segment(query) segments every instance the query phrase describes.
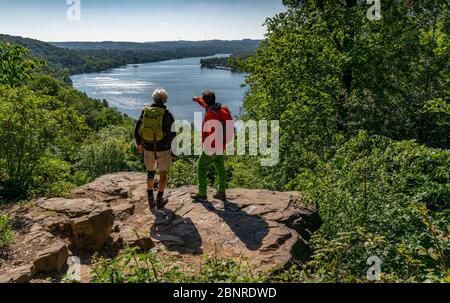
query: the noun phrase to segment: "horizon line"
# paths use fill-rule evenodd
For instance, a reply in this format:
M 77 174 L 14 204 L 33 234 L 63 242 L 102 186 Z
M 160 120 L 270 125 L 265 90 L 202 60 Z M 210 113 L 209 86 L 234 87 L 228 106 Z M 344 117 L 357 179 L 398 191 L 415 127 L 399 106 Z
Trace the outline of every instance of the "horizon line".
M 108 43 L 106 42 L 115 43 L 129 43 L 144 44 L 148 43 L 171 42 L 199 42 L 222 41 L 263 41 L 265 38 L 253 38 L 231 39 L 211 39 L 187 40 L 183 39 L 177 40 L 152 40 L 142 41 L 128 40 L 130 41 L 124 40 L 80 40 L 76 41 L 74 40 L 54 41 L 43 40 L 36 38 L 28 36 L 17 35 L 5 33 L 0 33 L 0 35 L 4 35 L 7 36 L 40 41 L 48 43 Z
M 242 39 L 213 39 L 203 40 L 205 39 L 199 40 L 183 40 L 185 39 L 177 40 L 158 40 L 142 41 L 128 40 L 130 41 L 122 40 L 98 40 L 94 41 L 92 40 L 64 41 L 49 41 L 39 40 L 41 41 L 49 43 L 105 43 L 109 42 L 116 43 L 132 43 L 143 44 L 148 43 L 171 42 L 200 42 L 223 41 L 261 41 L 265 39 L 249 38 L 244 38 Z M 30 39 L 34 39 L 35 38 L 28 38 Z M 26 37 L 21 37 L 24 38 Z

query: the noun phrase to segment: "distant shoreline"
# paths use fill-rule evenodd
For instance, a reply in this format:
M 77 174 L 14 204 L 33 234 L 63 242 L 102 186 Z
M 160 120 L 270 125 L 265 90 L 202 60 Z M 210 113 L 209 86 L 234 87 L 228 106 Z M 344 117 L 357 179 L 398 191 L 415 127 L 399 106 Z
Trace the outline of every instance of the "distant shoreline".
M 201 56 L 190 56 L 167 59 L 136 63 L 128 63 L 112 67 L 109 67 L 101 70 L 78 73 L 69 74 L 70 77 L 74 76 L 99 73 L 106 72 L 116 69 L 131 67 L 135 68 L 139 68 L 139 64 L 140 65 L 165 62 L 169 61 L 178 60 L 198 58 L 200 64 L 200 68 L 206 68 L 201 65 L 201 60 L 206 59 L 222 58 L 226 58 L 226 56 L 230 57 L 232 54 L 226 54 L 216 53 L 216 54 Z M 217 67 L 211 69 L 223 70 L 227 70 L 237 72 L 227 67 Z

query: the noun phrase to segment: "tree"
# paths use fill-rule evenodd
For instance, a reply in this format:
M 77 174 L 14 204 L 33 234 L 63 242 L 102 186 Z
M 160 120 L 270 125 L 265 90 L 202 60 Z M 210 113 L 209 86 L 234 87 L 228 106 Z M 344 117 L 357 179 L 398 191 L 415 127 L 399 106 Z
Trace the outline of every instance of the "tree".
M 12 197 L 22 197 L 26 196 L 33 177 L 34 170 L 41 157 L 47 154 L 48 150 L 55 142 L 57 137 L 62 135 L 58 118 L 63 112 L 47 110 L 48 99 L 36 95 L 30 91 L 24 88 L 8 88 L 4 86 L 0 86 L 0 143 L 1 141 L 0 152 L 1 166 L 5 167 L 7 179 L 4 186 L 7 192 L 5 195 Z
M 286 0 L 287 11 L 269 19 L 266 23 L 268 29 L 267 38 L 253 57 L 248 60 L 245 68 L 249 75 L 246 80 L 251 90 L 245 100 L 245 109 L 255 119 L 280 120 L 282 132 L 281 144 L 282 164 L 273 171 L 273 176 L 285 185 L 305 168 L 314 169 L 318 162 L 330 158 L 340 144 L 365 129 L 372 135 L 384 135 L 394 139 L 415 139 L 430 146 L 448 148 L 450 144 L 449 126 L 443 123 L 436 123 L 443 114 L 427 110 L 427 103 L 437 100 L 448 102 L 449 88 L 448 57 L 448 5 L 446 1 L 434 0 L 411 2 L 388 0 L 382 2 L 382 19 L 378 21 L 369 20 L 366 16 L 368 6 L 365 1 L 347 0 L 334 1 L 328 0 Z
M 28 80 L 32 79 L 33 74 L 40 65 L 41 67 L 44 63 L 42 61 L 38 60 L 27 59 L 28 54 L 28 50 L 20 45 L 16 45 L 12 46 L 11 44 L 7 43 L 6 44 L 0 43 L 0 84 L 7 85 L 11 87 L 17 87 L 24 84 Z

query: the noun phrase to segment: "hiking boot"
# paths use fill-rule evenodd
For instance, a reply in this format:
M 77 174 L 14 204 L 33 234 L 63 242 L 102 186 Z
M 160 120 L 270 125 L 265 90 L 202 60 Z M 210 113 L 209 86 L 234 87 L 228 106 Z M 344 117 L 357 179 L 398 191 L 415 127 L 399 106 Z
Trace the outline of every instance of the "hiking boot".
M 191 194 L 191 197 L 194 202 L 203 202 L 208 200 L 208 199 L 207 195 Z
M 218 200 L 225 201 L 227 200 L 227 197 L 225 192 L 220 192 L 220 191 L 216 193 L 213 197 L 213 198 Z
M 168 204 L 169 200 L 166 198 L 162 197 L 158 197 L 156 200 L 156 205 L 158 209 L 162 209 L 163 208 Z
M 153 190 L 149 190 L 147 191 L 148 195 L 148 202 L 150 210 L 152 210 L 156 208 L 156 204 Z

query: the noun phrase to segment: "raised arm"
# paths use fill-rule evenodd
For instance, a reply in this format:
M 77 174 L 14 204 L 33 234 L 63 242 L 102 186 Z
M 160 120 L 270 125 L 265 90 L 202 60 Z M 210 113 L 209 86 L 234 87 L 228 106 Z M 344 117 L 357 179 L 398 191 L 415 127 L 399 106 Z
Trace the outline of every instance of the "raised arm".
M 195 98 L 194 96 L 193 101 L 199 104 L 202 108 L 206 109 L 207 107 L 206 103 L 205 102 L 202 98 L 196 97 Z

